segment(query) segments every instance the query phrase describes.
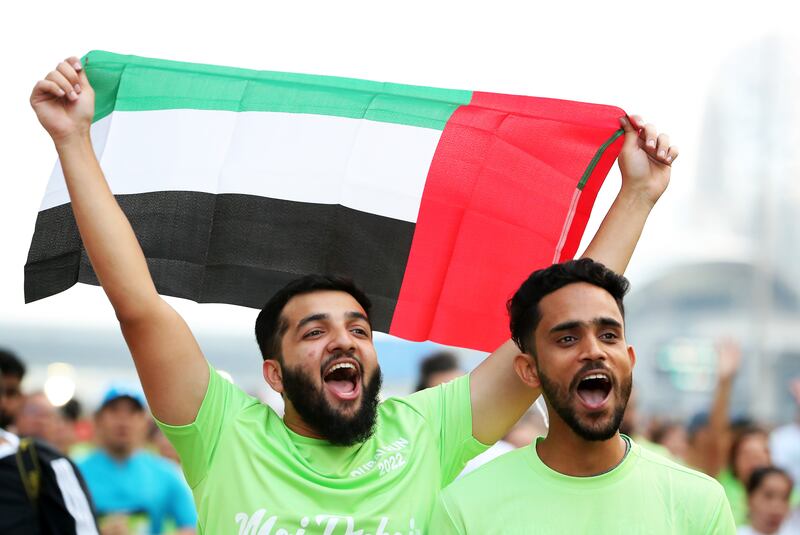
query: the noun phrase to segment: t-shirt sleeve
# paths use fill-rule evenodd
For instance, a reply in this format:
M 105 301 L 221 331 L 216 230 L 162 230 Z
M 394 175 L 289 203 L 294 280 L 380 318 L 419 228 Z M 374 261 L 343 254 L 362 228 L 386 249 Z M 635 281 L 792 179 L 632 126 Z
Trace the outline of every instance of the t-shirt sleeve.
M 466 533 L 463 526 L 455 520 L 449 509 L 446 493 L 441 493 L 435 503 L 429 525 L 428 533 L 438 535 L 462 535 Z
M 175 448 L 181 460 L 182 468 L 189 486 L 193 488 L 202 481 L 208 472 L 221 437 L 237 413 L 253 401 L 250 397 L 240 389 L 220 376 L 209 363 L 209 381 L 206 393 L 194 422 L 186 425 L 174 426 L 156 420 L 158 425 Z
M 406 401 L 424 417 L 438 438 L 437 443 L 439 447 L 442 488 L 453 481 L 469 460 L 486 450 L 489 446 L 483 444 L 473 437 L 469 376 L 465 375 L 447 383 L 415 393 L 407 397 Z
M 730 505 L 726 496 L 720 487 L 719 489 L 716 510 L 710 523 L 707 532 L 708 535 L 732 535 L 736 533 L 736 527 Z

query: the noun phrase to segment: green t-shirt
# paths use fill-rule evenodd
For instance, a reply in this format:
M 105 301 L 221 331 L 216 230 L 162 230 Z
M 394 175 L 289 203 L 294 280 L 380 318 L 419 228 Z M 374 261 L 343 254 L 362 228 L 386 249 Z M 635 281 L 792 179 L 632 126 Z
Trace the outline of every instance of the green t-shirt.
M 431 520 L 431 533 L 438 535 L 461 534 L 491 535 L 580 534 L 643 534 L 654 535 L 735 534 L 735 529 L 727 501 L 720 485 L 713 479 L 646 450 L 631 441 L 630 450 L 621 464 L 607 473 L 591 477 L 570 477 L 552 470 L 541 461 L 534 445 L 516 450 L 498 458 L 449 486 L 441 494 Z
M 430 512 L 441 489 L 456 478 L 468 460 L 487 448 L 473 438 L 469 382 L 468 376 L 403 398 L 390 398 L 379 405 L 375 434 L 365 442 L 351 447 L 334 446 L 325 441 L 301 436 L 289 430 L 274 411 L 218 375 L 212 368 L 207 392 L 194 422 L 183 427 L 159 424 L 180 455 L 186 479 L 192 489 L 198 512 L 198 533 L 254 535 L 421 535 L 426 533 Z
M 718 474 L 717 478 L 723 488 L 728 500 L 733 514 L 734 520 L 737 525 L 743 525 L 748 524 L 748 516 L 747 493 L 744 486 L 733 474 L 729 468 L 725 468 Z

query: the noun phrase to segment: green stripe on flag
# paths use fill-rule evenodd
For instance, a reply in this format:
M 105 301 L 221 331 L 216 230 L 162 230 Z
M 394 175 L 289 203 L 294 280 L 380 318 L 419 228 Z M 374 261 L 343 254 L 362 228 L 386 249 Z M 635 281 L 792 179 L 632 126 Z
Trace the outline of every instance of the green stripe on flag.
M 615 131 L 610 138 L 603 143 L 596 152 L 583 174 L 578 184 L 577 189 L 582 190 L 585 186 L 594 169 L 605 151 L 611 144 L 624 134 L 624 130 L 620 129 Z
M 377 82 L 347 78 L 252 70 L 138 57 L 93 50 L 83 58 L 87 73 L 96 92 L 95 122 L 114 111 L 144 111 L 173 109 L 278 112 L 325 115 L 372 120 L 442 130 L 456 108 L 470 103 L 472 91 L 445 89 Z

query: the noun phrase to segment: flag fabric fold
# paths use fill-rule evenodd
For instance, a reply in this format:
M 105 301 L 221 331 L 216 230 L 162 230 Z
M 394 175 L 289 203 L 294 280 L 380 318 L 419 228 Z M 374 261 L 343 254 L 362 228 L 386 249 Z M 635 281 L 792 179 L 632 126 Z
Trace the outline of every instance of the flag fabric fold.
M 428 340 L 490 352 L 508 337 L 505 302 L 532 270 L 574 257 L 598 191 L 621 148 L 620 108 L 552 99 L 402 85 L 343 78 L 249 70 L 145 58 L 95 51 L 84 56 L 85 70 L 96 92 L 96 111 L 91 131 L 94 147 L 111 188 L 137 234 L 159 293 L 205 302 L 220 302 L 258 308 L 287 281 L 312 272 L 351 276 L 374 302 L 373 328 L 411 340 Z M 25 269 L 26 303 L 63 291 L 77 282 L 98 284 L 75 225 L 60 165 L 55 166 L 40 209 Z

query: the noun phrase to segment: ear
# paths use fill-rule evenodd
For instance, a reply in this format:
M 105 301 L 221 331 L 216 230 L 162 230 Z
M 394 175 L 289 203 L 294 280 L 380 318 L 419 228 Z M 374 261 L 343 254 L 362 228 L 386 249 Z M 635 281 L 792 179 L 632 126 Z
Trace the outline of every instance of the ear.
M 282 373 L 281 366 L 277 359 L 267 359 L 263 362 L 262 369 L 263 377 L 273 390 L 282 394 L 284 390 L 282 382 Z
M 532 388 L 540 388 L 541 385 L 538 374 L 535 361 L 533 357 L 524 353 L 520 353 L 514 359 L 514 369 L 524 384 Z
M 633 347 L 629 345 L 627 348 L 628 355 L 631 363 L 631 368 L 634 368 L 636 363 L 636 355 L 635 351 Z

